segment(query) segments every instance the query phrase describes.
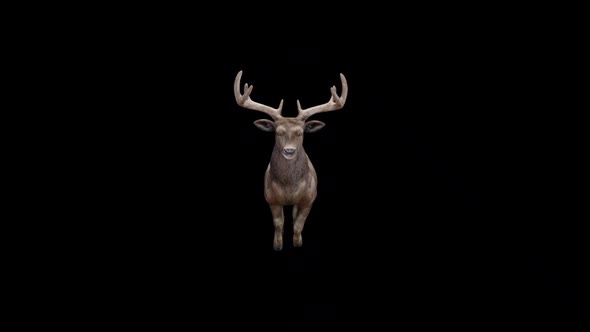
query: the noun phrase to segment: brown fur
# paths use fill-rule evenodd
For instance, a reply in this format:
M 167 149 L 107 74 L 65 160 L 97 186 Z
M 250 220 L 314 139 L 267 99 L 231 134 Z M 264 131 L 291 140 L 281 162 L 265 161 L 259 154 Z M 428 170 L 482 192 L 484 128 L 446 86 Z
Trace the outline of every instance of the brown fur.
M 279 148 L 275 147 L 271 156 L 271 160 L 267 169 L 265 179 L 265 198 L 270 205 L 295 205 L 310 206 L 315 199 L 317 186 L 317 176 L 314 168 L 302 147 L 298 148 L 297 156 L 291 160 L 287 160 L 281 153 Z

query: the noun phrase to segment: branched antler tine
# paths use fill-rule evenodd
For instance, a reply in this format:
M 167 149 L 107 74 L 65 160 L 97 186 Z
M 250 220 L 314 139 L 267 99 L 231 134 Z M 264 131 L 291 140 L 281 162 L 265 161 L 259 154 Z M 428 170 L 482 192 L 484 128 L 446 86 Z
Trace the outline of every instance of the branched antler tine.
M 241 94 L 240 89 L 240 84 L 242 73 L 242 71 L 239 71 L 235 78 L 234 85 L 234 92 L 236 101 L 239 106 L 249 109 L 259 111 L 265 113 L 269 115 L 275 120 L 282 118 L 281 113 L 283 102 L 283 100 L 281 100 L 278 110 L 269 106 L 255 102 L 250 97 L 251 93 L 253 89 L 253 85 L 244 84 L 244 94 Z
M 237 103 L 240 105 L 242 104 L 242 96 L 240 90 L 240 82 L 242 74 L 242 71 L 239 71 L 235 78 L 234 83 L 234 95 Z
M 337 91 L 335 86 L 330 87 L 331 95 L 330 99 L 327 103 L 305 109 L 302 109 L 299 100 L 297 102 L 299 114 L 298 118 L 306 119 L 312 115 L 318 113 L 332 111 L 340 109 L 344 106 L 347 96 L 348 92 L 348 88 L 346 79 L 341 72 L 340 76 L 342 84 L 342 95 L 338 97 Z
M 279 106 L 277 110 L 279 114 L 281 114 L 283 105 L 283 101 L 285 100 L 281 99 Z
M 253 85 L 250 86 L 246 83 L 245 82 L 244 89 L 244 93 L 241 97 L 241 101 L 242 103 L 249 98 L 250 95 L 253 89 Z
M 335 86 L 332 86 L 330 90 L 331 91 L 331 95 L 332 101 L 334 101 L 338 102 L 339 98 L 340 99 L 338 95 L 337 96 L 337 91 Z
M 340 75 L 340 76 L 342 84 L 342 91 L 340 99 L 343 105 L 345 103 L 347 96 L 348 92 L 348 88 L 347 81 L 345 77 L 341 72 Z

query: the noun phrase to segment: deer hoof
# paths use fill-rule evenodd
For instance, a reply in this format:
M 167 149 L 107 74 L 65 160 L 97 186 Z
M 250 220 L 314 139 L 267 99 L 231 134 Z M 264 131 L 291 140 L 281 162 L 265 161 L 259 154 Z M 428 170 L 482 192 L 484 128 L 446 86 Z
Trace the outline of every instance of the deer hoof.
M 302 236 L 300 235 L 294 235 L 293 240 L 293 245 L 296 247 L 301 247 L 302 245 Z
M 283 246 L 283 242 L 282 239 L 276 237 L 273 243 L 273 248 L 275 251 L 279 251 L 282 250 Z

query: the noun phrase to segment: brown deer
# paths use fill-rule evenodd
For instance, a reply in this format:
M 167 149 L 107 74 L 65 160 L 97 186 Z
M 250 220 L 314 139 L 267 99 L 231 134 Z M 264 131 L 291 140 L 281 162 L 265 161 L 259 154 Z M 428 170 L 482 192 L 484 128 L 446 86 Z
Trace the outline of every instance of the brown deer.
M 284 206 L 293 206 L 292 214 L 293 218 L 293 246 L 302 247 L 302 232 L 307 218 L 317 195 L 317 174 L 303 147 L 303 134 L 316 132 L 326 125 L 322 122 L 315 120 L 307 121 L 310 116 L 318 113 L 339 110 L 344 106 L 348 92 L 347 82 L 344 75 L 340 74 L 342 86 L 341 96 L 337 95 L 336 86 L 331 87 L 331 99 L 326 103 L 302 110 L 299 100 L 297 100 L 298 117 L 285 117 L 281 115 L 283 100 L 281 100 L 277 109 L 253 101 L 250 97 L 253 86 L 244 85 L 244 95 L 240 90 L 240 83 L 242 70 L 236 76 L 234 83 L 234 91 L 237 104 L 241 107 L 265 113 L 274 120 L 261 119 L 254 122 L 255 126 L 261 130 L 269 132 L 275 132 L 275 143 L 268 166 L 265 173 L 264 186 L 264 196 L 271 209 L 275 231 L 274 235 L 273 248 L 278 251 L 283 249 Z

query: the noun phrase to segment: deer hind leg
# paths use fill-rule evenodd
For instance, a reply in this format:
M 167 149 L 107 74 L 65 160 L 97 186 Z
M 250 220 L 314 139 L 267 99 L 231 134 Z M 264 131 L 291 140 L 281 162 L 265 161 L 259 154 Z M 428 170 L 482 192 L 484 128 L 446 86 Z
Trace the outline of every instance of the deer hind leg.
M 301 207 L 294 206 L 293 210 L 294 210 L 293 214 L 294 218 L 293 229 L 293 245 L 296 247 L 302 247 L 302 233 L 304 226 L 306 220 L 310 212 L 311 207 Z
M 272 205 L 270 206 L 272 214 L 275 233 L 274 231 L 274 237 L 273 246 L 274 250 L 278 251 L 282 250 L 283 246 L 283 239 L 284 219 L 284 215 L 283 206 L 279 205 Z

